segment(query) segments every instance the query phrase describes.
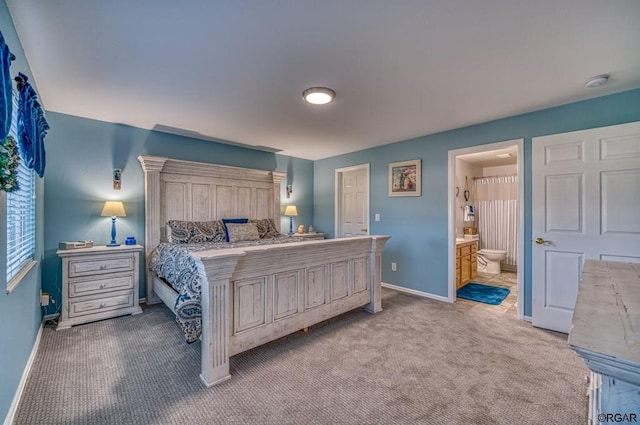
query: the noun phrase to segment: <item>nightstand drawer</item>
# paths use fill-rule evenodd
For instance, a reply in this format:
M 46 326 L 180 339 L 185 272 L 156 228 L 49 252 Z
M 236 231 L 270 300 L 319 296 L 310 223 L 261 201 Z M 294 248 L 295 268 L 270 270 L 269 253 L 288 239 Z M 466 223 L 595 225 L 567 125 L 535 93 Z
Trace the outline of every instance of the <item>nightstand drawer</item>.
M 128 274 L 97 276 L 90 280 L 84 279 L 69 279 L 69 297 L 74 297 L 97 294 L 105 292 L 112 292 L 118 290 L 134 289 L 134 277 L 130 272 Z
M 126 256 L 116 257 L 112 256 L 104 259 L 72 259 L 69 263 L 69 277 L 73 277 L 91 275 L 99 273 L 103 273 L 123 271 L 129 271 L 134 269 L 134 255 L 127 255 Z
M 84 301 L 69 301 L 69 317 L 73 317 L 115 310 L 134 306 L 133 305 L 133 291 L 120 295 Z

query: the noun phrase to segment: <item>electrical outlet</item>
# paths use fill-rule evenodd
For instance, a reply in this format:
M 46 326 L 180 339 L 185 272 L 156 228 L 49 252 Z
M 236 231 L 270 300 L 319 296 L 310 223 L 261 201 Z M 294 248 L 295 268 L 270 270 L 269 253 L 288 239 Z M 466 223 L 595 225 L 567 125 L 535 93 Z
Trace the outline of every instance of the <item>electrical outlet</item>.
M 40 298 L 41 307 L 42 306 L 48 306 L 49 304 L 49 294 L 41 291 Z
M 378 222 L 380 221 L 380 215 L 381 214 L 377 213 L 375 215 L 375 221 Z
M 391 270 L 393 271 L 397 271 L 397 263 L 393 262 L 391 264 Z

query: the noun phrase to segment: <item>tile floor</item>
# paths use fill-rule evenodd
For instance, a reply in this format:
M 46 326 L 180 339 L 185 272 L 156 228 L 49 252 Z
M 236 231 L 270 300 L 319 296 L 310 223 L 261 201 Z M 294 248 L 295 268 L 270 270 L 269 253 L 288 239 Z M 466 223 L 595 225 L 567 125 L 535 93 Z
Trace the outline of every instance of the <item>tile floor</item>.
M 480 308 L 508 314 L 515 316 L 517 315 L 517 274 L 514 272 L 508 272 L 504 271 L 498 275 L 479 272 L 473 282 L 504 287 L 508 288 L 510 291 L 509 295 L 504 299 L 500 305 L 491 305 L 458 298 L 456 302 L 460 302 L 471 305 L 475 308 Z

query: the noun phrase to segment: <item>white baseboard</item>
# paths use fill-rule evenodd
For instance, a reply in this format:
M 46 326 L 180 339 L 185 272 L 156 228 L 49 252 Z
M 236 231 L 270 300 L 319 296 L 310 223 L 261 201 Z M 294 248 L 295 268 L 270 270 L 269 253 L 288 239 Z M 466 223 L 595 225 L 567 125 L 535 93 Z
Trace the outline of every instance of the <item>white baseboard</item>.
M 422 297 L 433 299 L 440 301 L 449 303 L 449 298 L 441 296 L 416 290 L 390 284 L 382 282 L 381 286 L 398 291 Z
M 147 303 L 146 302 L 146 297 L 140 297 L 139 300 L 139 304 Z
M 501 266 L 501 270 L 503 271 L 517 273 L 517 265 L 511 265 L 502 263 Z
M 30 355 L 24 370 L 19 384 L 4 422 L 4 425 L 11 425 L 13 422 L 25 385 L 30 373 L 38 350 L 43 329 L 43 323 L 41 323 Z

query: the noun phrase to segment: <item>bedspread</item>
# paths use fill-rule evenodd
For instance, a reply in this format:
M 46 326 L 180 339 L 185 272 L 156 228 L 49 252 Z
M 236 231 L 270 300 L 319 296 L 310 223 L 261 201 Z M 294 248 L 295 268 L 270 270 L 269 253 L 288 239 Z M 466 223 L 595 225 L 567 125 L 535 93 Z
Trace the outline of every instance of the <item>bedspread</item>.
M 306 241 L 303 237 L 278 236 L 280 237 L 232 243 L 224 242 L 211 242 L 191 244 L 176 244 L 162 243 L 158 245 L 151 255 L 149 262 L 149 269 L 154 272 L 172 286 L 179 293 L 174 307 L 176 319 L 182 330 L 188 343 L 194 342 L 200 337 L 202 329 L 201 288 L 206 279 L 204 267 L 196 252 L 215 249 L 223 249 Z

